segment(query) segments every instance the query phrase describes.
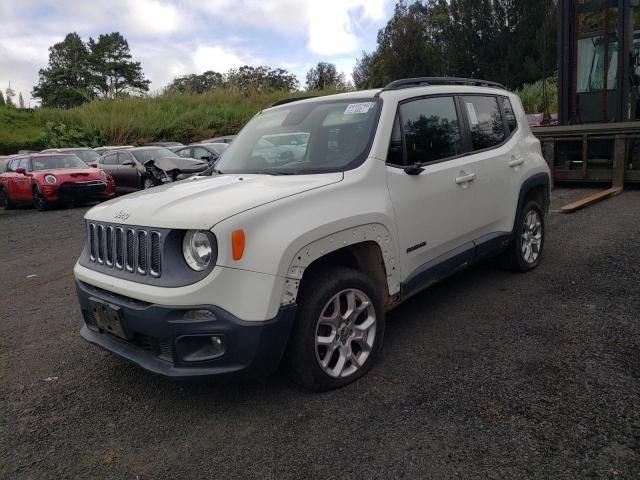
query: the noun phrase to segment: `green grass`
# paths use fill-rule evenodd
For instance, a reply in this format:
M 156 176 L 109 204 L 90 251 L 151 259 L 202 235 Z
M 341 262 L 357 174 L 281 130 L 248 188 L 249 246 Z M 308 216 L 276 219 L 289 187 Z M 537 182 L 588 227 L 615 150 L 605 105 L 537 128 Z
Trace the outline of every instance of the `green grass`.
M 174 94 L 151 97 L 131 97 L 114 100 L 96 100 L 79 107 L 66 110 L 49 108 L 30 110 L 0 108 L 0 154 L 14 153 L 22 149 L 39 149 L 55 146 L 88 146 L 134 144 L 142 144 L 154 141 L 177 141 L 188 143 L 220 135 L 234 134 L 258 111 L 281 98 L 307 95 L 306 91 L 293 94 L 284 92 L 254 93 L 247 95 L 224 89 L 216 89 L 204 94 Z M 523 86 L 518 92 L 528 113 L 543 112 L 542 81 Z M 555 76 L 548 79 L 549 112 L 557 112 L 557 82 Z M 334 93 L 334 91 L 312 92 L 319 96 Z
M 523 85 L 520 89 L 515 92 L 519 95 L 522 101 L 524 108 L 527 113 L 540 113 L 544 111 L 543 90 L 543 84 L 542 79 L 534 83 Z M 557 77 L 553 76 L 547 79 L 547 94 L 549 106 L 549 113 L 557 113 L 558 109 L 558 100 Z
M 14 153 L 22 149 L 28 149 L 39 150 L 45 147 L 42 135 L 45 126 L 36 119 L 33 110 L 0 107 L 0 154 L 5 154 Z

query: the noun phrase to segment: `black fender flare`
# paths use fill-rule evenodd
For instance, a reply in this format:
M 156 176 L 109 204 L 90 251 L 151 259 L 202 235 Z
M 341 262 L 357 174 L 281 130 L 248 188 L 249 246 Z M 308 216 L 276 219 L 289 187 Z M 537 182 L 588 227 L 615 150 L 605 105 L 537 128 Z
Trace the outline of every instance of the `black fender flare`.
M 541 205 L 545 214 L 548 212 L 550 201 L 550 178 L 548 173 L 544 172 L 535 174 L 527 178 L 521 185 L 519 194 L 517 207 L 512 228 L 511 237 L 513 239 L 515 232 L 516 221 L 520 211 L 524 204 L 525 199 L 529 192 L 535 188 L 542 186 L 544 187 L 545 195 L 544 205 Z

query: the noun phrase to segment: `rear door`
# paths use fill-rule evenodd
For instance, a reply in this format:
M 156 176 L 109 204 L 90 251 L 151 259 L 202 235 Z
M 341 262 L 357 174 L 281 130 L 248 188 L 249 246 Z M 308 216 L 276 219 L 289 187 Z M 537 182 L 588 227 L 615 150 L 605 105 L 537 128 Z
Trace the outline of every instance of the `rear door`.
M 400 103 L 387 159 L 387 182 L 395 212 L 400 245 L 402 276 L 408 291 L 420 288 L 438 278 L 431 278 L 435 271 L 442 276 L 472 260 L 474 253 L 471 231 L 475 212 L 476 195 L 472 162 L 464 152 L 465 132 L 462 127 L 460 105 L 452 95 L 415 98 Z
M 469 169 L 475 173 L 474 187 L 476 191 L 476 201 L 473 207 L 472 235 L 478 243 L 492 242 L 495 238 L 507 235 L 511 229 L 511 214 L 517 201 L 517 194 L 512 187 L 512 176 L 520 166 L 517 164 L 518 158 L 514 151 L 517 142 L 510 137 L 510 130 L 503 113 L 502 102 L 503 97 L 498 95 L 474 95 L 460 96 L 462 108 L 469 133 Z

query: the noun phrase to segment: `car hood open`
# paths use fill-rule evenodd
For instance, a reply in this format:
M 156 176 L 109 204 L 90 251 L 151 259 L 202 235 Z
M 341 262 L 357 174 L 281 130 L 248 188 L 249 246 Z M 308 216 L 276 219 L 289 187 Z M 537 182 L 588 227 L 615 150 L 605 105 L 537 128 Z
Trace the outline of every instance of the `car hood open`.
M 208 229 L 224 219 L 242 212 L 280 199 L 339 182 L 343 179 L 343 172 L 325 174 L 284 176 L 258 175 L 226 174 L 209 177 L 196 177 L 123 196 L 109 201 L 92 208 L 86 215 L 87 219 L 96 221 L 149 227 L 191 229 Z

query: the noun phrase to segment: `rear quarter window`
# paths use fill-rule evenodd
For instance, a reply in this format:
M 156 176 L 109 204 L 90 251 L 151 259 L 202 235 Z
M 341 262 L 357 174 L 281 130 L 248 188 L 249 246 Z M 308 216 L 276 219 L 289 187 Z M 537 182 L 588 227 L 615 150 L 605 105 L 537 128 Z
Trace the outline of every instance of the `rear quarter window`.
M 463 96 L 463 107 L 468 119 L 472 142 L 473 150 L 481 150 L 499 145 L 506 139 L 506 134 L 502 117 L 497 98 L 492 96 L 476 96 Z
M 517 129 L 517 120 L 512 105 L 510 101 L 507 97 L 502 97 L 501 100 L 504 113 L 508 126 L 510 133 Z

